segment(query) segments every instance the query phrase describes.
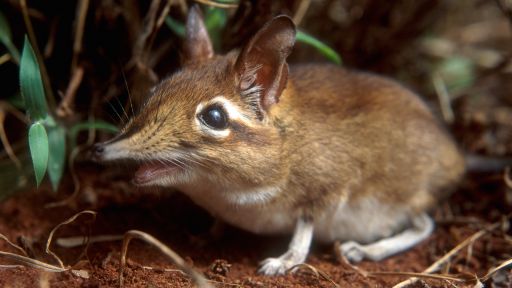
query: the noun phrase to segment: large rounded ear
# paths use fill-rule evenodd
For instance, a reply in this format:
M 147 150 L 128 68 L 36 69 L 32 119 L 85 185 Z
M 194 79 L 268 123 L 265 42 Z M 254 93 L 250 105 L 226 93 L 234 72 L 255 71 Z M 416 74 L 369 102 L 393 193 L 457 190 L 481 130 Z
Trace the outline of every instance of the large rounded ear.
M 286 62 L 286 58 L 291 52 L 295 42 L 295 36 L 296 32 L 294 22 L 287 16 L 278 16 L 267 23 L 264 27 L 260 29 L 239 54 L 235 66 L 235 70 L 238 75 L 238 83 L 241 95 L 247 99 L 252 105 L 257 99 L 259 108 L 267 111 L 273 104 L 277 103 L 282 92 L 286 86 L 288 74 L 288 66 Z
M 211 58 L 214 56 L 214 51 L 212 47 L 211 41 L 204 23 L 201 11 L 198 5 L 194 5 L 189 11 L 186 24 L 186 38 L 184 46 L 184 63 L 197 62 L 201 62 Z

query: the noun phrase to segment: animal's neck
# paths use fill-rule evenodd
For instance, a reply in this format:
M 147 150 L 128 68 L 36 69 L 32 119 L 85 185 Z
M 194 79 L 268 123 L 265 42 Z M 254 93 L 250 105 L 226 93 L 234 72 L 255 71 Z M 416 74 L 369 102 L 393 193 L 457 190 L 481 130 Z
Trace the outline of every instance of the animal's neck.
M 201 177 L 195 181 L 185 184 L 179 185 L 177 188 L 198 204 L 202 206 L 215 206 L 224 207 L 233 206 L 238 207 L 242 206 L 265 205 L 273 201 L 282 191 L 281 185 L 268 185 L 250 186 L 233 183 L 228 183 L 207 177 Z

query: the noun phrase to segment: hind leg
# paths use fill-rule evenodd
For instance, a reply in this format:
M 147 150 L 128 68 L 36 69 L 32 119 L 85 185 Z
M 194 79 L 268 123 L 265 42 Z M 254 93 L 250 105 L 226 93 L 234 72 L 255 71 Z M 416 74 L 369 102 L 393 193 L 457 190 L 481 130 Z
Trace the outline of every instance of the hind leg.
M 346 242 L 340 245 L 341 252 L 349 261 L 358 262 L 365 258 L 375 261 L 379 261 L 394 254 L 407 250 L 425 239 L 432 233 L 434 225 L 432 219 L 426 214 L 421 214 L 412 220 L 412 227 L 388 238 L 385 238 L 373 243 L 363 245 L 353 241 Z

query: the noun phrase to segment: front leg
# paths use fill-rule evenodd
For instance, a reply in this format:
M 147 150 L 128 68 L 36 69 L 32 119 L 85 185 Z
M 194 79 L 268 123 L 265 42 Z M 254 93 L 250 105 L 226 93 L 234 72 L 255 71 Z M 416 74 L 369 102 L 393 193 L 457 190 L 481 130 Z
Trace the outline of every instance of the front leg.
M 258 272 L 267 275 L 281 275 L 286 273 L 291 268 L 296 265 L 304 262 L 308 254 L 313 234 L 313 220 L 307 219 L 301 217 L 297 221 L 292 240 L 286 253 L 277 258 L 268 258 L 260 263 L 261 266 Z

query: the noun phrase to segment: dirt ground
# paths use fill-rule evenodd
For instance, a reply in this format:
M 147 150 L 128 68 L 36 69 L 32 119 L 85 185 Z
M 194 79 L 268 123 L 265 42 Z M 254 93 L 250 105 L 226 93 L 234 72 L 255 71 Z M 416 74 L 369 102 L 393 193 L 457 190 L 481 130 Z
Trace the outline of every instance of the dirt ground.
M 258 262 L 266 257 L 279 255 L 287 246 L 290 237 L 266 237 L 253 235 L 228 226 L 220 238 L 213 238 L 209 232 L 212 220 L 207 214 L 180 194 L 167 191 L 139 190 L 130 185 L 126 175 L 120 174 L 116 167 L 104 168 L 91 164 L 80 172 L 84 193 L 63 207 L 45 208 L 46 204 L 54 202 L 58 197 L 51 194 L 46 187 L 20 194 L 0 204 L 0 231 L 12 241 L 24 247 L 30 256 L 51 264 L 58 264 L 43 251 L 50 232 L 56 225 L 83 209 L 98 211 L 96 220 L 92 224 L 90 215 L 82 215 L 74 222 L 58 230 L 53 239 L 73 236 L 88 235 L 120 235 L 131 229 L 138 229 L 155 236 L 183 257 L 187 263 L 203 273 L 217 287 L 338 287 L 389 287 L 409 277 L 405 275 L 372 275 L 371 272 L 420 272 L 476 232 L 485 230 L 493 222 L 503 223 L 457 253 L 438 273 L 466 279 L 482 276 L 491 268 L 511 257 L 508 221 L 502 218 L 510 207 L 507 201 L 510 193 L 500 174 L 486 175 L 469 175 L 456 193 L 433 212 L 437 222 L 435 233 L 425 241 L 411 250 L 380 262 L 363 261 L 353 267 L 337 257 L 333 247 L 315 245 L 306 262 L 319 272 L 320 276 L 313 274 L 311 269 L 304 267 L 294 274 L 276 277 L 257 275 Z M 113 287 L 118 285 L 121 241 L 91 243 L 83 255 L 84 247 L 64 248 L 52 243 L 51 248 L 62 260 L 66 266 L 87 271 L 88 275 L 80 277 L 71 272 L 53 273 L 25 267 L 0 268 L 0 287 Z M 133 240 L 128 249 L 128 263 L 125 272 L 125 287 L 192 287 L 192 281 L 153 247 L 138 240 Z M 476 287 L 474 282 L 462 283 L 456 281 L 424 279 L 411 287 Z M 511 287 L 512 273 L 508 270 L 502 270 L 486 283 L 491 287 Z M 2 240 L 0 250 L 19 253 Z M 7 261 L 1 263 L 20 264 Z
M 52 203 L 68 198 L 74 189 L 72 177 L 67 173 L 58 194 L 53 193 L 47 183 L 38 189 L 23 191 L 0 203 L 0 233 L 24 249 L 30 257 L 56 266 L 58 262 L 44 251 L 51 229 L 82 210 L 97 211 L 97 217 L 93 223 L 90 215 L 82 215 L 71 224 L 61 227 L 54 236 L 51 247 L 67 268 L 83 271 L 79 276 L 71 271 L 55 273 L 28 267 L 8 259 L 3 252 L 21 253 L 0 238 L 0 264 L 9 266 L 0 266 L 0 287 L 118 287 L 122 240 L 92 243 L 87 247 L 64 248 L 58 245 L 58 239 L 80 236 L 122 235 L 133 228 L 151 234 L 184 258 L 188 264 L 201 273 L 216 287 L 390 287 L 426 269 L 459 245 L 468 244 L 456 250 L 437 272 L 439 279 L 421 277 L 412 287 L 479 287 L 477 280 L 512 256 L 512 234 L 509 217 L 512 205 L 512 181 L 506 179 L 503 172 L 483 174 L 469 174 L 450 198 L 438 205 L 432 214 L 436 221 L 436 229 L 428 239 L 410 250 L 380 262 L 364 261 L 353 266 L 338 258 L 334 247 L 314 244 L 305 265 L 295 273 L 277 277 L 257 275 L 258 263 L 267 257 L 280 255 L 287 247 L 290 236 L 268 237 L 254 235 L 228 226 L 220 238 L 213 237 L 209 231 L 214 219 L 179 193 L 150 189 L 140 189 L 130 184 L 130 169 L 120 165 L 107 167 L 85 161 L 78 161 L 77 171 L 80 184 L 78 196 L 57 207 L 47 207 Z M 471 84 L 452 94 L 453 122 L 444 121 L 463 151 L 498 157 L 512 154 L 512 85 L 511 20 L 504 17 L 493 1 L 469 1 L 418 1 L 429 7 L 430 3 L 452 3 L 452 10 L 445 12 L 435 7 L 418 9 L 436 13 L 411 13 L 411 17 L 401 17 L 413 1 L 393 1 L 401 13 L 386 14 L 387 5 L 380 1 L 367 1 L 370 13 L 340 30 L 340 24 L 319 22 L 330 9 L 311 10 L 303 22 L 303 27 L 322 39 L 328 39 L 341 54 L 347 66 L 382 73 L 398 80 L 422 95 L 441 119 L 448 120 L 439 108 L 440 93 L 431 87 L 434 64 L 461 64 L 453 59 L 461 55 L 469 59 L 478 68 L 471 78 Z M 90 9 L 98 21 L 89 21 L 89 29 L 98 33 L 86 39 L 83 58 L 89 73 L 79 94 L 77 107 L 89 107 L 88 99 L 107 99 L 106 90 L 113 92 L 109 99 L 122 98 L 126 84 L 135 93 L 137 71 L 127 71 L 128 84 L 118 64 L 131 59 L 131 49 L 117 49 L 126 44 L 112 36 L 123 35 L 115 24 L 119 22 L 114 10 L 95 6 Z M 154 247 L 134 239 L 128 248 L 128 261 L 124 273 L 126 287 L 192 287 L 193 282 Z M 69 68 L 60 51 L 71 51 L 67 38 L 57 33 L 56 46 L 60 47 L 48 61 L 54 82 L 65 91 Z M 74 1 L 59 1 L 45 7 L 33 7 L 51 20 L 57 5 L 69 6 L 55 26 L 70 29 L 74 12 Z M 512 272 L 505 267 L 484 282 L 485 287 L 512 287 Z M 164 67 L 153 67 L 164 76 L 177 60 L 176 44 L 167 45 L 169 60 L 152 61 L 171 64 Z M 96 54 L 97 39 L 107 39 L 104 51 L 123 51 L 127 54 L 109 58 Z M 15 28 L 23 27 L 16 3 L 7 11 Z M 311 55 L 322 58 L 303 45 L 293 59 L 312 61 Z M 3 83 L 18 83 L 14 71 L 5 69 L 2 73 Z M 446 16 L 422 23 L 417 15 L 442 14 Z M 170 31 L 162 29 L 167 43 L 181 43 Z M 435 37 L 420 42 L 415 35 L 426 31 Z M 438 31 L 420 27 L 433 24 L 444 27 Z M 116 6 L 118 1 L 90 1 Z M 50 26 L 44 17 L 35 26 Z M 137 22 L 127 13 L 130 25 Z M 12 132 L 25 131 L 13 125 Z M 464 65 L 455 76 L 468 70 Z M 239 34 L 228 39 L 240 40 Z M 351 10 L 355 16 L 361 8 Z M 21 39 L 25 32 L 16 31 Z M 394 38 L 402 41 L 396 45 Z

